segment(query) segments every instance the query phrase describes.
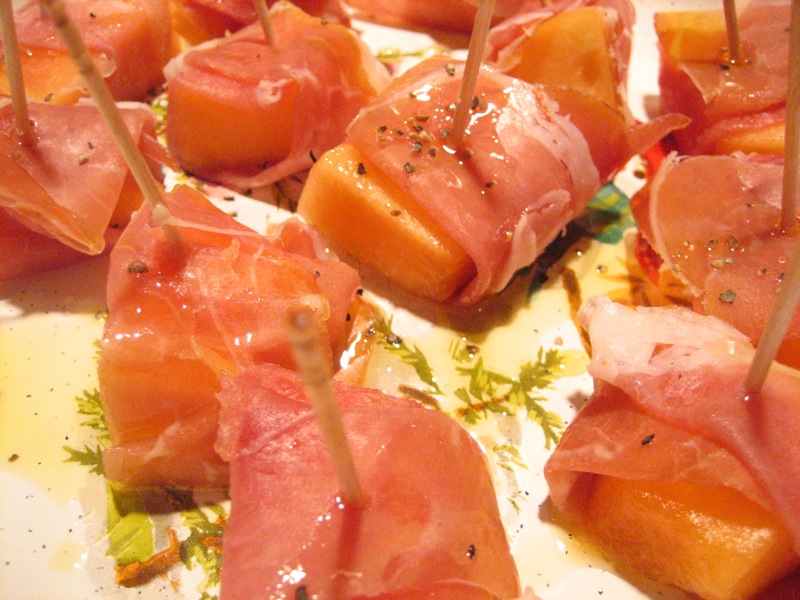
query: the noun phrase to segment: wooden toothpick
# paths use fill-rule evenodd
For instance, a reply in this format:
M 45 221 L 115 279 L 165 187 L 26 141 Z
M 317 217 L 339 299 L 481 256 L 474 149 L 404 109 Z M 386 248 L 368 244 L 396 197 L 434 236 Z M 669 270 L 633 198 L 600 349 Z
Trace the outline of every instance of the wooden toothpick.
M 728 47 L 730 62 L 734 64 L 740 62 L 741 58 L 741 45 L 739 33 L 738 16 L 736 11 L 735 0 L 723 0 L 723 8 L 728 39 Z
M 267 5 L 266 0 L 254 0 L 255 6 L 260 23 L 264 32 L 267 43 L 273 47 L 275 44 L 275 36 L 270 13 Z
M 462 141 L 469 118 L 469 113 L 487 39 L 496 0 L 480 0 L 474 23 L 469 45 L 467 58 L 462 77 L 461 85 L 452 127 L 448 136 L 447 145 L 454 150 L 458 148 Z
M 785 138 L 781 225 L 784 235 L 797 235 L 798 159 L 798 136 L 800 101 L 800 13 L 800 0 L 792 0 L 791 25 L 789 57 L 789 90 L 787 96 L 787 114 Z M 776 301 L 762 335 L 745 380 L 745 390 L 747 394 L 757 393 L 761 388 L 790 324 L 800 298 L 800 244 L 798 244 L 793 254 L 788 267 L 784 274 Z
M 125 123 L 121 113 L 106 83 L 96 67 L 86 47 L 76 26 L 70 17 L 62 0 L 40 0 L 42 7 L 52 20 L 58 33 L 68 50 L 113 138 L 126 161 L 130 170 L 141 190 L 145 199 L 152 207 L 155 220 L 160 221 L 170 213 L 164 202 L 161 189 Z M 171 244 L 177 247 L 180 243 L 180 235 L 175 227 L 162 223 L 161 227 Z
M 343 426 L 342 419 L 336 399 L 329 366 L 322 349 L 322 342 L 319 337 L 310 308 L 292 310 L 287 318 L 286 329 L 292 348 L 297 367 L 303 379 L 307 396 L 313 408 L 342 489 L 344 498 L 354 506 L 363 506 L 364 496 L 356 471 L 353 459 Z
M 20 141 L 23 145 L 32 146 L 36 143 L 32 125 L 30 120 L 22 70 L 15 24 L 12 0 L 0 0 L 0 25 L 2 29 L 2 40 L 15 124 Z

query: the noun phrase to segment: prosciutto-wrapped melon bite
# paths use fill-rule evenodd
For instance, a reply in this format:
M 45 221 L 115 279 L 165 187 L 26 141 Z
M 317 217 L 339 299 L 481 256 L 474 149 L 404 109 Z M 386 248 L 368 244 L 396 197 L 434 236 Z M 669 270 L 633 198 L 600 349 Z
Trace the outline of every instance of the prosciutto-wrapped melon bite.
M 680 11 L 656 13 L 655 24 L 661 58 L 659 80 L 662 111 L 679 112 L 692 118 L 691 125 L 673 135 L 677 149 L 683 154 L 728 154 L 738 150 L 746 153 L 783 154 L 788 76 L 790 1 L 753 0 L 747 3 L 738 18 L 741 46 L 739 59 L 732 60 L 722 8 L 705 11 Z
M 298 212 L 321 232 L 343 256 L 418 296 L 462 306 L 472 305 L 504 288 L 517 270 L 531 264 L 569 221 L 581 213 L 591 198 L 632 155 L 648 147 L 673 127 L 685 123 L 679 115 L 630 130 L 623 115 L 595 97 L 561 87 L 529 84 L 484 66 L 480 70 L 463 143 L 457 148 L 448 147 L 448 136 L 460 87 L 463 64 L 441 56 L 424 61 L 398 78 L 349 125 L 346 142 L 320 157 L 312 168 L 299 201 Z
M 112 245 L 143 201 L 143 196 L 98 109 L 88 102 L 73 106 L 30 103 L 27 108 L 32 124 L 32 144 L 21 143 L 15 122 L 13 108 L 9 101 L 0 102 L 0 256 L 0 280 L 23 276 L 71 264 L 99 254 Z M 155 118 L 149 106 L 131 103 L 120 106 L 121 115 L 139 149 L 146 157 L 154 176 L 161 180 L 163 165 L 169 160 L 166 151 L 156 140 Z
M 647 250 L 654 250 L 662 264 L 653 275 L 655 280 L 668 270 L 685 285 L 695 311 L 720 317 L 745 334 L 756 346 L 761 338 L 782 282 L 784 272 L 798 242 L 797 226 L 781 230 L 783 167 L 779 164 L 765 162 L 755 156 L 700 156 L 682 157 L 672 153 L 663 162 L 648 184 L 632 198 L 631 206 Z M 800 369 L 800 309 L 796 309 L 776 360 Z
M 308 15 L 289 2 L 281 1 L 269 8 L 276 41 L 272 45 L 267 42 L 262 27 L 256 23 L 232 35 L 188 51 L 175 59 L 168 68 L 167 146 L 184 170 L 200 178 L 219 183 L 236 190 L 262 187 L 309 168 L 314 158 L 343 141 L 348 122 L 389 82 L 389 72 L 373 56 L 354 31 L 339 24 Z
M 344 499 L 329 453 L 298 374 L 272 365 L 257 365 L 224 382 L 220 398 L 222 406 L 217 447 L 221 455 L 231 461 L 231 510 L 225 533 L 221 575 L 221 597 L 225 600 L 256 600 L 272 598 L 306 598 L 406 600 L 417 599 L 510 600 L 520 595 L 519 579 L 500 516 L 486 458 L 478 444 L 458 423 L 442 412 L 430 410 L 412 400 L 385 395 L 377 390 L 341 384 L 334 387 L 364 501 L 360 506 Z
M 484 59 L 502 72 L 535 84 L 560 85 L 592 95 L 623 113 L 628 113 L 627 96 L 627 77 L 635 9 L 630 0 L 560 0 L 553 3 L 543 3 L 530 10 L 525 10 L 494 27 L 489 33 Z
M 111 253 L 107 289 L 109 313 L 99 347 L 99 390 L 112 445 L 103 454 L 106 478 L 134 486 L 165 485 L 188 487 L 227 487 L 229 467 L 214 451 L 222 374 L 234 375 L 250 365 L 268 362 L 292 368 L 294 363 L 282 323 L 289 311 L 302 307 L 311 308 L 315 326 L 324 342 L 331 366 L 338 365 L 345 350 L 359 350 L 350 343 L 350 332 L 363 321 L 359 316 L 364 307 L 357 292 L 360 280 L 354 270 L 325 253 L 321 238 L 297 219 L 287 221 L 269 237 L 254 232 L 211 204 L 201 193 L 181 185 L 165 196 L 170 215 L 166 221 L 177 233 L 180 242 L 172 246 L 161 229 L 151 223 L 153 212 L 147 204 L 137 213 Z
M 754 351 L 746 337 L 716 317 L 699 315 L 683 307 L 627 308 L 601 296 L 588 300 L 579 310 L 579 320 L 591 337 L 592 357 L 588 370 L 596 382 L 593 395 L 570 424 L 544 469 L 553 504 L 574 530 L 623 568 L 683 589 L 709 600 L 748 599 L 790 574 L 800 563 L 800 372 L 774 363 L 760 392 L 746 395 L 744 382 Z M 797 597 L 800 582 L 793 580 L 794 595 L 776 597 Z
M 169 8 L 166 0 L 64 0 L 68 13 L 78 29 L 93 60 L 108 86 L 115 100 L 142 100 L 164 82 L 163 69 L 173 54 L 173 42 Z M 14 15 L 27 96 L 29 100 L 57 104 L 72 104 L 80 98 L 89 96 L 82 77 L 48 17 L 43 15 L 38 0 L 29 0 Z M 0 63 L 0 94 L 10 95 L 5 61 Z

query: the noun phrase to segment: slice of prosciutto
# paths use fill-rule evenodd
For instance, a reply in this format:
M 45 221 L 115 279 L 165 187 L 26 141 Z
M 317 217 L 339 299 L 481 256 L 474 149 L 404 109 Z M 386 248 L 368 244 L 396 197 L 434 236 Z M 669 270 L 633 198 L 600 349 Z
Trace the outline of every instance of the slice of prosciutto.
M 373 21 L 391 26 L 409 29 L 417 29 L 422 28 L 471 34 L 477 10 L 478 0 L 343 0 L 346 7 L 359 19 Z M 526 5 L 539 0 L 496 0 L 492 19 L 496 22 L 512 16 Z
M 515 598 L 520 595 L 518 576 L 502 523 L 485 457 L 475 440 L 446 414 L 370 389 L 338 384 L 335 389 L 358 476 L 366 498 L 364 506 L 354 506 L 343 499 L 329 455 L 298 374 L 270 365 L 258 365 L 225 382 L 219 396 L 222 406 L 217 449 L 231 464 L 231 511 L 225 534 L 221 586 L 223 600 L 282 598 L 392 599 L 429 598 Z
M 63 0 L 68 12 L 98 69 L 105 80 L 115 100 L 142 100 L 164 81 L 163 69 L 172 54 L 172 32 L 169 8 L 166 0 Z M 38 1 L 31 0 L 14 13 L 26 91 L 29 100 L 63 104 L 70 104 L 89 95 L 82 78 L 48 16 L 43 14 Z M 0 93 L 9 94 L 8 81 L 4 62 L 0 62 Z
M 214 452 L 219 404 L 216 398 L 222 373 L 235 374 L 252 364 L 268 362 L 291 368 L 294 364 L 282 322 L 290 310 L 302 306 L 310 307 L 332 365 L 346 347 L 350 312 L 360 280 L 351 268 L 323 254 L 324 246 L 316 233 L 295 220 L 268 238 L 242 225 L 210 203 L 201 193 L 180 185 L 165 197 L 171 215 L 166 222 L 176 228 L 182 242 L 173 248 L 160 228 L 152 225 L 149 204 L 138 211 L 111 254 L 107 290 L 109 314 L 99 346 L 99 389 L 112 444 L 103 454 L 106 478 L 132 485 L 225 486 L 228 480 L 227 464 Z
M 289 2 L 277 2 L 270 10 L 276 44 L 267 44 L 260 23 L 253 24 L 232 35 L 192 49 L 176 58 L 168 67 L 167 145 L 183 169 L 199 177 L 239 190 L 266 186 L 311 167 L 315 157 L 343 141 L 347 125 L 357 113 L 389 80 L 388 71 L 375 58 L 353 30 L 339 24 L 308 16 Z
M 595 380 L 595 393 L 570 425 L 544 469 L 552 500 L 559 509 L 579 520 L 586 492 L 596 474 L 631 480 L 730 487 L 780 517 L 792 538 L 795 551 L 800 552 L 800 424 L 800 372 L 774 364 L 760 393 L 747 397 L 743 382 L 754 352 L 746 337 L 716 317 L 703 316 L 682 307 L 628 308 L 610 301 L 607 297 L 597 297 L 585 302 L 578 314 L 582 326 L 588 330 L 592 345 L 592 358 L 588 370 Z M 641 441 L 648 433 L 657 445 L 657 452 Z
M 650 182 L 632 200 L 632 209 L 643 236 L 664 262 L 664 268 L 669 269 L 686 285 L 695 311 L 716 316 L 732 324 L 756 345 L 760 339 L 779 290 L 784 271 L 798 241 L 797 230 L 783 232 L 780 228 L 783 167 L 778 164 L 740 155 L 682 157 L 672 154 L 667 156 Z M 795 313 L 779 353 L 778 361 L 800 368 L 800 308 Z
M 531 85 L 485 66 L 480 69 L 464 142 L 457 151 L 448 147 L 447 139 L 460 86 L 463 64 L 441 56 L 422 62 L 398 78 L 348 126 L 348 139 L 455 241 L 461 244 L 476 266 L 476 274 L 453 299 L 455 304 L 470 305 L 504 289 L 517 270 L 530 265 L 571 220 L 581 213 L 597 191 L 635 154 L 648 148 L 671 129 L 684 124 L 684 118 L 676 115 L 629 129 L 624 116 L 591 96 L 556 86 Z
M 688 127 L 673 134 L 677 150 L 685 154 L 708 154 L 729 153 L 737 149 L 749 151 L 782 153 L 788 83 L 790 2 L 770 0 L 750 0 L 738 16 L 742 59 L 732 65 L 726 52 L 727 43 L 721 7 L 718 12 L 719 31 L 704 43 L 708 52 L 685 57 L 675 55 L 666 48 L 663 34 L 661 34 L 659 83 L 662 111 L 683 113 L 693 120 Z M 742 146 L 741 136 L 761 131 L 766 139 L 758 144 Z M 657 32 L 659 18 L 656 14 Z
M 112 241 L 142 202 L 142 196 L 97 107 L 88 103 L 72 106 L 29 103 L 29 114 L 33 124 L 35 145 L 30 146 L 19 143 L 11 103 L 5 102 L 0 109 L 0 208 L 4 213 L 0 233 L 5 247 L 3 265 L 0 269 L 0 279 L 20 276 L 60 266 L 103 252 L 107 241 Z M 122 117 L 138 146 L 147 159 L 155 177 L 161 180 L 163 163 L 168 160 L 166 150 L 156 141 L 155 118 L 148 105 L 128 103 L 120 106 Z M 19 250 L 30 245 L 33 255 Z

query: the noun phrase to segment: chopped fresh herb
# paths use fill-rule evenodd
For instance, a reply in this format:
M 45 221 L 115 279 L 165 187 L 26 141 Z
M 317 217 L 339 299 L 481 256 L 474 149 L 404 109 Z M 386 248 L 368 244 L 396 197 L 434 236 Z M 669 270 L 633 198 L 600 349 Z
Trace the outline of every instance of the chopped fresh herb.
M 392 331 L 390 322 L 379 319 L 377 322 L 378 331 L 382 334 L 379 340 L 383 347 L 399 357 L 401 361 L 413 367 L 421 381 L 430 386 L 426 393 L 439 394 L 442 392 L 433 374 L 430 366 L 423 352 L 416 346 L 412 349 L 402 340 L 397 343 L 392 343 L 387 340 L 391 339 L 395 341 L 399 339 Z
M 642 438 L 641 443 L 643 445 L 649 445 L 653 440 L 656 434 L 652 433 Z
M 428 152 L 429 156 L 434 157 L 436 156 L 436 149 L 432 147 L 431 146 L 428 150 Z

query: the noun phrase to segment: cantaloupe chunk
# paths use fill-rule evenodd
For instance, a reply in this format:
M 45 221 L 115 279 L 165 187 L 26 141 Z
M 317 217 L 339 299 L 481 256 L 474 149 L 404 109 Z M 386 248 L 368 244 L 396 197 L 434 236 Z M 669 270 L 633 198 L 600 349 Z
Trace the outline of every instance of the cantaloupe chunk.
M 752 153 L 765 154 L 783 154 L 785 141 L 785 124 L 777 123 L 760 128 L 747 129 L 727 134 L 716 143 L 715 152 L 719 154 L 728 154 L 738 151 L 748 154 Z
M 663 51 L 675 61 L 719 61 L 724 59 L 728 41 L 724 16 L 722 10 L 706 10 L 702 11 L 671 11 L 657 13 L 654 18 L 655 29 Z
M 541 23 L 522 44 L 520 62 L 507 74 L 531 83 L 556 85 L 587 93 L 616 108 L 620 108 L 619 88 L 610 41 L 613 31 L 606 23 L 603 11 L 597 7 L 581 7 L 576 9 L 562 12 Z
M 407 291 L 439 301 L 448 299 L 474 276 L 475 264 L 461 247 L 395 184 L 370 163 L 366 156 L 351 143 L 346 142 L 321 156 L 311 170 L 299 202 L 298 213 L 330 240 L 338 251 L 348 255 L 360 265 L 381 274 Z
M 190 172 L 205 173 L 220 164 L 239 165 L 256 169 L 265 168 L 266 164 L 283 160 L 289 153 L 292 141 L 297 85 L 289 85 L 284 88 L 280 101 L 265 105 L 260 103 L 256 94 L 232 93 L 212 94 L 208 90 L 217 83 L 211 76 L 205 83 L 202 74 L 192 79 L 175 78 L 169 84 L 169 105 L 181 109 L 169 111 L 167 132 L 170 148 L 183 168 Z
M 779 518 L 734 489 L 718 486 L 703 486 L 684 483 L 671 484 L 632 481 L 597 475 L 585 515 L 585 528 L 594 542 L 623 566 L 634 570 L 656 580 L 680 587 L 708 600 L 747 598 L 791 571 L 800 561 L 793 549 L 791 537 Z

